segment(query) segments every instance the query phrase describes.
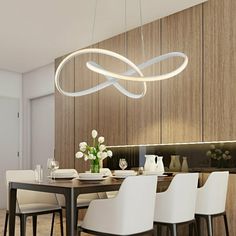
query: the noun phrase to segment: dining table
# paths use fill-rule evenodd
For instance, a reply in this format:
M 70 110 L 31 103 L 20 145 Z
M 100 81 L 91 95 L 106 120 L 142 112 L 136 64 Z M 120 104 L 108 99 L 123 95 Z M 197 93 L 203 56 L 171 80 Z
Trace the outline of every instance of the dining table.
M 110 177 L 102 181 L 82 181 L 77 179 L 69 180 L 45 180 L 41 183 L 35 182 L 9 182 L 9 236 L 15 236 L 15 224 L 16 210 L 17 190 L 26 190 L 44 192 L 51 193 L 60 194 L 64 195 L 65 199 L 66 219 L 66 236 L 73 236 L 77 235 L 77 230 L 78 226 L 76 221 L 77 199 L 80 194 L 115 191 L 118 191 L 124 179 L 117 179 Z M 158 176 L 157 191 L 163 191 L 167 188 L 173 177 L 169 176 Z

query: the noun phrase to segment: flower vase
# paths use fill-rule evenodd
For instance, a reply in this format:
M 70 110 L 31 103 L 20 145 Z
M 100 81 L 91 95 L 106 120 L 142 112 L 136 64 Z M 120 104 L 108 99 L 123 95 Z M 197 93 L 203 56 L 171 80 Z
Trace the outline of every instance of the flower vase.
M 223 159 L 222 157 L 221 159 L 217 161 L 217 167 L 220 168 L 227 168 L 228 166 L 228 161 Z
M 100 173 L 100 165 L 98 157 L 97 159 L 93 160 L 90 161 L 90 167 L 91 173 Z
M 187 157 L 183 157 L 183 160 L 181 168 L 181 172 L 188 172 L 189 170 L 188 166 Z

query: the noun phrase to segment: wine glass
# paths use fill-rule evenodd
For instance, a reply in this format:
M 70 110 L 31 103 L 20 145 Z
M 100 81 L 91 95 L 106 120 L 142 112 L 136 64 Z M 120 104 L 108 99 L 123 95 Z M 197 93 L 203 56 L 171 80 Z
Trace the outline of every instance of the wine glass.
M 119 166 L 123 171 L 127 168 L 128 164 L 126 160 L 127 159 L 121 158 L 119 161 Z
M 47 168 L 49 169 L 50 173 L 50 177 L 51 179 L 55 179 L 54 176 L 55 178 L 54 174 L 55 170 L 59 169 L 59 162 L 52 158 L 49 158 L 47 162 Z

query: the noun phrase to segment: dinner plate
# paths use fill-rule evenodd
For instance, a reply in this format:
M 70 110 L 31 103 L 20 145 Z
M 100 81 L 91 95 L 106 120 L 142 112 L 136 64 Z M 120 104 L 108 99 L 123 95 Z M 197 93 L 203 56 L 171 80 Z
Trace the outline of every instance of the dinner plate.
M 114 175 L 110 177 L 118 179 L 123 179 L 130 176 L 136 176 L 137 174 L 137 172 L 132 173 L 134 174 L 120 175 Z
M 75 179 L 82 181 L 102 181 L 107 179 L 109 177 L 104 177 L 94 178 L 96 177 L 93 178 L 89 177 L 91 178 L 82 177 L 84 178 L 78 177 Z
M 75 178 L 77 178 L 77 174 L 76 176 L 57 176 L 52 178 L 52 179 L 59 180 L 71 180 Z M 51 178 L 51 176 L 48 176 L 48 178 Z
M 165 175 L 162 173 L 154 171 L 143 171 L 143 175 L 151 175 L 164 176 L 168 176 L 166 175 Z

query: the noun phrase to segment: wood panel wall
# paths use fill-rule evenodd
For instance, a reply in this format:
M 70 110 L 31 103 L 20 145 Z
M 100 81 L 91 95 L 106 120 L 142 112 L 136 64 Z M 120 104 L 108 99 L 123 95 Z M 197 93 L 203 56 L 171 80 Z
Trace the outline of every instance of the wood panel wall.
M 75 165 L 81 171 L 88 167 L 82 162 L 74 161 L 74 154 L 78 149 L 79 141 L 89 141 L 91 131 L 94 127 L 100 134 L 104 135 L 109 145 L 163 143 L 220 140 L 229 140 L 236 139 L 236 99 L 235 95 L 236 87 L 235 73 L 236 53 L 236 19 L 234 15 L 236 4 L 234 0 L 208 0 L 208 2 L 143 26 L 144 34 L 145 55 L 143 55 L 141 45 L 140 29 L 136 29 L 104 41 L 93 46 L 113 50 L 127 56 L 137 64 L 149 58 L 171 51 L 184 51 L 189 57 L 189 63 L 187 69 L 177 77 L 162 82 L 148 83 L 147 95 L 142 99 L 133 100 L 122 95 L 113 87 L 107 88 L 95 94 L 74 99 L 62 96 L 57 93 L 56 98 L 56 157 L 67 167 Z M 62 78 L 63 86 L 77 90 L 94 85 L 104 80 L 104 78 L 88 71 L 84 64 L 90 56 L 84 56 L 71 61 L 63 71 Z M 108 57 L 97 55 L 89 59 L 95 60 L 105 68 L 121 73 L 127 69 L 125 65 Z M 143 71 L 146 76 L 165 72 L 170 70 L 182 61 L 169 61 L 157 64 Z M 128 90 L 137 92 L 141 90 L 140 84 L 120 81 Z M 57 64 L 62 58 L 56 60 Z
M 204 23 L 203 28 L 204 40 L 203 44 L 204 56 L 203 60 L 204 68 L 203 84 L 204 88 L 203 92 L 204 110 L 204 140 L 208 141 L 211 140 L 236 140 L 236 97 L 235 95 L 236 87 L 236 19 L 235 15 L 236 9 L 236 0 L 209 0 L 204 6 L 203 12 L 204 16 Z
M 106 145 L 113 145 L 126 144 L 126 97 L 121 94 L 113 85 L 99 92 L 99 100 L 98 121 L 99 119 L 98 127 L 94 127 L 106 138 Z M 121 34 L 111 39 L 106 40 L 100 43 L 99 44 L 99 48 L 110 50 L 125 56 L 125 34 Z M 113 71 L 117 73 L 123 73 L 125 70 L 125 65 L 119 61 L 113 58 L 107 56 L 99 55 L 99 64 L 103 67 L 109 70 Z M 103 82 L 106 80 L 103 76 L 99 76 L 99 82 Z M 123 81 L 118 82 L 124 86 L 127 84 Z
M 147 84 L 147 94 L 141 99 L 136 99 L 126 98 L 127 102 L 127 144 L 137 144 L 156 143 L 160 143 L 160 132 L 161 128 L 160 115 L 160 82 L 152 82 Z M 152 58 L 161 53 L 160 26 L 160 21 L 155 21 L 154 23 L 148 24 L 143 27 L 144 43 L 145 55 L 142 51 L 141 28 L 135 29 L 127 33 L 127 57 L 137 65 L 138 65 L 147 60 Z M 156 74 L 160 74 L 160 64 L 156 64 L 142 71 L 144 75 L 149 76 Z M 129 91 L 136 93 L 142 93 L 142 84 L 134 82 L 127 82 L 127 87 Z
M 74 157 L 75 149 L 74 151 L 75 135 L 75 128 L 74 109 L 75 107 L 74 98 L 62 96 L 56 89 L 55 96 L 55 157 L 59 162 L 61 167 L 66 168 L 74 168 Z M 65 91 L 69 91 L 74 92 L 74 83 L 75 79 L 74 72 L 74 60 L 72 59 L 67 65 L 64 69 L 61 74 L 60 81 L 61 86 Z M 64 58 L 58 58 L 55 62 L 56 68 L 60 62 Z
M 162 143 L 177 142 L 201 141 L 202 137 L 202 84 L 201 86 L 202 73 L 202 5 L 200 5 L 195 7 L 171 16 L 165 18 L 161 21 L 162 25 L 162 54 L 172 51 L 181 51 L 187 54 L 189 59 L 189 63 L 186 69 L 179 75 L 169 80 L 162 81 Z M 166 73 L 172 69 L 177 68 L 181 61 L 169 60 L 162 63 L 162 73 Z

